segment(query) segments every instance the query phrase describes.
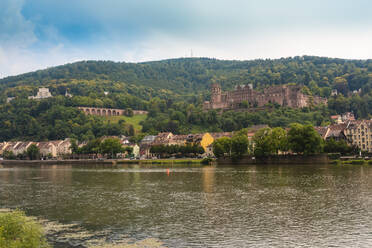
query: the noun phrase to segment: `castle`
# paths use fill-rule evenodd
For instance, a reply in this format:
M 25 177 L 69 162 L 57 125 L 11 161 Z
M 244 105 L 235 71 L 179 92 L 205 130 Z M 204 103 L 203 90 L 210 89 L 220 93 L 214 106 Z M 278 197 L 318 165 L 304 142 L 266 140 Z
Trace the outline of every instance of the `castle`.
M 51 93 L 49 92 L 49 88 L 39 88 L 39 89 L 36 96 L 29 96 L 28 99 L 43 99 L 52 97 Z
M 252 85 L 237 85 L 233 91 L 222 92 L 220 84 L 211 84 L 211 100 L 204 102 L 203 108 L 206 110 L 211 109 L 234 109 L 241 108 L 243 102 L 247 102 L 250 107 L 261 107 L 269 103 L 276 103 L 282 106 L 286 106 L 294 108 L 300 108 L 312 105 L 325 104 L 327 103 L 327 99 L 317 96 L 309 96 L 302 93 L 302 86 L 292 85 L 285 85 L 271 86 L 264 89 L 262 93 L 254 90 Z

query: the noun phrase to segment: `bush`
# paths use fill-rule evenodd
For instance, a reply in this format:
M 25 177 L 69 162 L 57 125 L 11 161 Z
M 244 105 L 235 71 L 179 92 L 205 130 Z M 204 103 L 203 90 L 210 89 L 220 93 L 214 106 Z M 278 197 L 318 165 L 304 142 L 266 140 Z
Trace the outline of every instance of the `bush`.
M 201 164 L 206 165 L 210 165 L 208 164 L 212 163 L 213 159 L 211 158 L 203 158 L 201 162 Z
M 341 154 L 339 153 L 328 153 L 328 158 L 331 159 L 336 159 L 336 160 L 340 158 L 341 156 Z
M 364 164 L 365 161 L 363 160 L 353 160 L 352 159 L 351 164 L 357 165 L 361 165 Z
M 349 161 L 344 161 L 341 163 L 345 164 L 360 165 L 362 165 L 366 162 L 363 160 L 347 160 Z
M 31 218 L 26 216 L 23 212 L 19 211 L 14 211 L 12 212 L 0 213 L 0 248 L 43 248 L 50 247 L 46 241 L 42 227 Z
M 341 161 L 339 160 L 333 160 L 332 159 L 331 164 L 340 165 L 341 163 Z
M 372 165 L 372 160 L 369 160 L 368 163 L 370 165 Z

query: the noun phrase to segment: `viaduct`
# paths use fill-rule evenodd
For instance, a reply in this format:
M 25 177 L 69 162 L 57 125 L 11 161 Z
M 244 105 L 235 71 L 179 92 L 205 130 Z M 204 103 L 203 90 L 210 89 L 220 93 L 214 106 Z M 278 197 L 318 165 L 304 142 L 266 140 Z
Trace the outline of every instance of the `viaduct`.
M 86 114 L 88 114 L 102 116 L 117 116 L 124 115 L 126 114 L 126 110 L 122 109 L 101 108 L 92 107 L 79 107 L 77 108 L 81 110 Z M 147 114 L 149 112 L 142 110 L 133 110 L 133 115 Z

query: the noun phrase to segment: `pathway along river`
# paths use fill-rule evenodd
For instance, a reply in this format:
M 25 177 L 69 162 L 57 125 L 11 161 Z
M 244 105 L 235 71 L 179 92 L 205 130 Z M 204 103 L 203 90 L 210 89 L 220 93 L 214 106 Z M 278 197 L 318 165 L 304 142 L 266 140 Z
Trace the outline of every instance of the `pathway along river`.
M 112 241 L 127 238 L 138 241 L 150 238 L 157 240 L 167 247 L 372 247 L 372 167 L 367 166 L 305 165 L 278 165 L 206 167 L 192 167 L 184 165 L 171 168 L 161 167 L 141 168 L 137 166 L 121 166 L 109 168 L 103 166 L 89 167 L 56 166 L 24 167 L 0 167 L 0 208 L 20 208 L 30 215 L 65 224 L 73 223 L 92 233 L 105 233 L 105 237 Z

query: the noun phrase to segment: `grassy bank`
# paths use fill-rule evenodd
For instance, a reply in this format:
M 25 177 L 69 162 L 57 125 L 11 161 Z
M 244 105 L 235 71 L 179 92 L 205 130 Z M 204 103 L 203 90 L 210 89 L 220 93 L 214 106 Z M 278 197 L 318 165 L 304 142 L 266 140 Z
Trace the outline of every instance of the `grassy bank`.
M 140 122 L 145 120 L 147 117 L 146 113 L 142 115 L 135 115 L 131 117 L 123 116 L 111 116 L 105 117 L 105 118 L 107 122 L 109 121 L 112 123 L 116 123 L 120 121 L 120 120 L 124 120 L 126 124 L 132 124 L 134 128 L 137 131 L 141 131 L 142 129 L 142 125 L 141 127 Z
M 361 159 L 359 160 L 343 160 L 345 161 L 339 160 L 334 160 L 333 159 L 332 164 L 341 165 L 372 165 L 372 160 L 367 160 Z

